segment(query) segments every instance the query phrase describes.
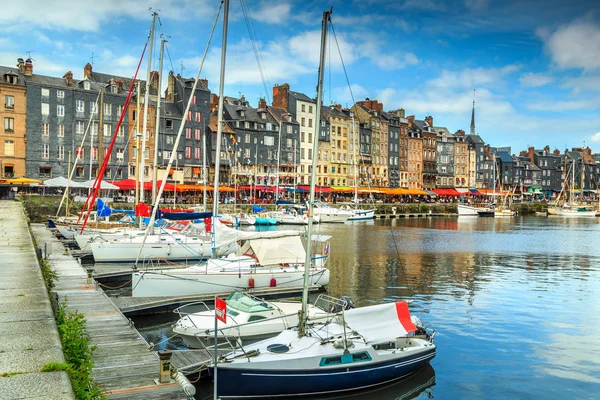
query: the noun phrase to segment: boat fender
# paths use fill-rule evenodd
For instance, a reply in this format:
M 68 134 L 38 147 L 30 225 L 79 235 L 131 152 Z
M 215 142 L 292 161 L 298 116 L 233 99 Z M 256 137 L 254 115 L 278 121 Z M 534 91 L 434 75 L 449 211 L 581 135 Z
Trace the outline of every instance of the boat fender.
M 174 379 L 188 396 L 194 396 L 196 392 L 196 390 L 192 383 L 185 377 L 185 375 L 178 371 L 174 374 Z
M 277 283 L 276 278 L 272 277 L 274 278 L 271 278 L 270 283 L 270 287 L 276 287 Z
M 255 286 L 255 282 L 253 277 L 250 277 L 248 280 L 248 287 L 249 289 L 253 289 Z

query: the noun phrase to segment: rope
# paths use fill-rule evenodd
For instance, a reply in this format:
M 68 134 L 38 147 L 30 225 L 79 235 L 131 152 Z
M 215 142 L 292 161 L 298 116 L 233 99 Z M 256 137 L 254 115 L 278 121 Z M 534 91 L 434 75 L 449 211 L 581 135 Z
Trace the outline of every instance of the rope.
M 132 280 L 130 280 L 124 283 L 124 284 L 119 286 L 113 287 L 103 284 L 99 282 L 97 282 L 98 285 L 108 289 L 119 289 L 124 287 L 128 284 L 132 282 Z
M 409 291 L 410 296 L 414 296 L 415 294 L 414 290 L 411 288 L 407 278 L 406 272 L 404 266 L 400 264 L 399 266 L 403 276 L 404 281 L 406 284 L 406 286 Z M 390 230 L 395 249 L 396 249 L 396 254 L 399 254 L 398 244 L 397 244 L 394 232 L 392 229 L 392 225 L 390 223 Z

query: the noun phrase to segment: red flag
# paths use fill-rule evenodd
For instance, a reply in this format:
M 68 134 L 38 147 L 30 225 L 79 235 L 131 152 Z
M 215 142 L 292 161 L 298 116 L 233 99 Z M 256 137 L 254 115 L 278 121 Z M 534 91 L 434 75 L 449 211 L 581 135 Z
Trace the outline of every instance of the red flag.
M 226 323 L 226 301 L 218 297 L 215 297 L 215 317 L 219 320 L 224 323 Z

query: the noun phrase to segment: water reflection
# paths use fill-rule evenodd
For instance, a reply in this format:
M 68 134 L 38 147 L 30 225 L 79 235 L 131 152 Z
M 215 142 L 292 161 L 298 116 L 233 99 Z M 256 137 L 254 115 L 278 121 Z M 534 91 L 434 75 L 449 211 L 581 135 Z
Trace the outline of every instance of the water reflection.
M 400 383 L 370 394 L 359 392 L 357 399 L 389 399 L 437 397 L 441 399 L 483 398 L 488 399 L 525 398 L 596 398 L 600 390 L 600 336 L 596 334 L 600 321 L 600 227 L 597 220 L 529 217 L 510 218 L 444 218 L 379 220 L 369 224 L 321 224 L 313 233 L 331 235 L 331 276 L 328 292 L 334 296 L 348 295 L 357 306 L 407 299 L 411 301 L 409 309 L 437 332 L 438 354 L 432 362 L 435 369 L 435 392 L 431 384 L 413 392 Z M 169 336 L 168 330 L 154 334 L 150 326 L 151 341 L 160 341 Z M 414 388 L 421 387 L 421 383 L 412 382 Z

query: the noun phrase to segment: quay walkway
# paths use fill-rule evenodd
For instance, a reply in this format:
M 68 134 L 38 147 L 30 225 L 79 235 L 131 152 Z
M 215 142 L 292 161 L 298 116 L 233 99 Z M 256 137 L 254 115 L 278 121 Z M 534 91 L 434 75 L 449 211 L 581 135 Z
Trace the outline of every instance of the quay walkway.
M 172 400 L 189 398 L 176 382 L 158 385 L 154 382 L 159 379 L 159 360 L 157 355 L 130 322 L 94 282 L 88 283 L 86 270 L 70 254 L 61 242 L 42 224 L 31 224 L 32 231 L 38 245 L 45 253 L 46 257 L 59 276 L 53 291 L 60 302 L 67 297 L 68 310 L 82 313 L 86 320 L 87 332 L 91 338 L 91 344 L 98 346 L 93 354 L 94 364 L 92 378 L 110 399 L 161 399 Z
M 41 367 L 48 362 L 65 362 L 64 357 L 53 313 L 38 262 L 22 205 L 15 201 L 0 201 L 0 289 L 0 399 L 74 399 L 68 375 L 64 372 L 40 372 Z

